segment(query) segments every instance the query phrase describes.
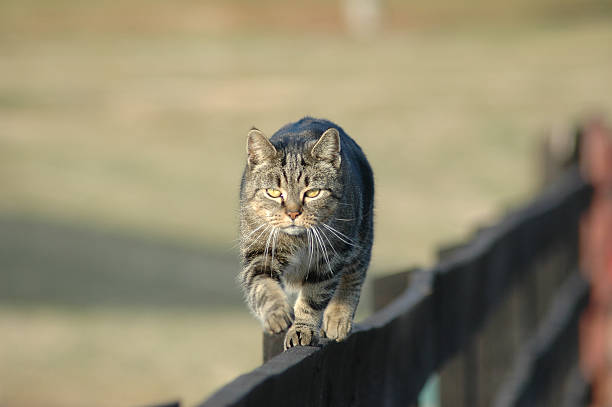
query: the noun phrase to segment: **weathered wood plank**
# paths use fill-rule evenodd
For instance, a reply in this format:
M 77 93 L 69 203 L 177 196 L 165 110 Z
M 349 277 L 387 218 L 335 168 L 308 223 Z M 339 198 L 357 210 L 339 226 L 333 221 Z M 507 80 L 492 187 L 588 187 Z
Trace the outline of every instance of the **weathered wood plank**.
M 520 350 L 510 374 L 497 396 L 494 406 L 499 407 L 522 406 L 558 406 L 562 404 L 566 393 L 562 386 L 569 378 L 578 361 L 578 326 L 581 313 L 587 305 L 589 289 L 588 283 L 576 269 L 566 280 L 556 296 L 544 319 L 533 336 Z

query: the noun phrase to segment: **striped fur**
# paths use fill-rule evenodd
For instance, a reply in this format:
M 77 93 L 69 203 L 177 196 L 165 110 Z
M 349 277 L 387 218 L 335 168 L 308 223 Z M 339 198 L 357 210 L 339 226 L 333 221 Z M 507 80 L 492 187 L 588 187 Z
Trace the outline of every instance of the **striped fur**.
M 269 139 L 256 129 L 252 129 L 247 140 L 248 162 L 242 178 L 240 198 L 240 249 L 243 268 L 240 279 L 248 306 L 267 332 L 278 333 L 286 331 L 285 348 L 301 345 L 315 345 L 321 335 L 340 341 L 350 333 L 352 322 L 371 255 L 373 236 L 373 209 L 374 187 L 372 171 L 360 147 L 338 126 L 331 122 L 307 117 L 282 128 Z M 297 298 L 292 307 L 286 292 L 297 292 Z M 305 192 L 320 189 L 318 196 L 309 199 Z M 280 191 L 282 195 L 276 198 L 269 194 L 270 190 Z

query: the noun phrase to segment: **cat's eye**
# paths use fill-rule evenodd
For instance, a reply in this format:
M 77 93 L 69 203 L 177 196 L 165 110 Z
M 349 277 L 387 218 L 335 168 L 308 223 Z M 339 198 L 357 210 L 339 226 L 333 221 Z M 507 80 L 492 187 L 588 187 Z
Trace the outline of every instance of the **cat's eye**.
M 320 189 L 311 189 L 307 191 L 306 191 L 304 195 L 309 198 L 313 198 L 317 197 L 320 193 Z
M 266 189 L 267 194 L 271 197 L 273 198 L 277 198 L 281 196 L 282 195 L 281 191 L 280 191 L 276 189 L 268 188 L 270 189 Z

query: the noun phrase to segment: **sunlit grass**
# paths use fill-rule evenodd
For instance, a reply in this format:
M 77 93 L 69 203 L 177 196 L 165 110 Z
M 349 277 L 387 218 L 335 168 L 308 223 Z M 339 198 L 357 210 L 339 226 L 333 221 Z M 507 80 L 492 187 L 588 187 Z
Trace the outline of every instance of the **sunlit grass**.
M 7 47 L 0 68 L 0 165 L 3 188 L 0 203 L 2 211 L 16 211 L 160 234 L 226 249 L 235 240 L 238 184 L 243 165 L 245 132 L 254 124 L 270 134 L 277 128 L 306 114 L 330 118 L 340 124 L 365 148 L 376 173 L 377 193 L 375 269 L 402 267 L 408 262 L 432 261 L 432 250 L 440 241 L 461 238 L 474 224 L 491 218 L 500 207 L 523 199 L 536 183 L 533 151 L 539 134 L 555 126 L 569 126 L 590 109 L 612 112 L 612 93 L 608 76 L 612 58 L 607 46 L 612 37 L 609 24 L 599 24 L 525 29 L 513 35 L 474 30 L 445 35 L 394 34 L 363 43 L 340 37 L 322 37 L 315 41 L 301 35 L 288 38 L 177 38 L 162 40 L 129 39 L 118 44 L 100 40 L 25 41 L 18 47 Z
M 201 313 L 185 310 L 151 310 L 115 309 L 95 310 L 16 308 L 1 306 L 0 311 L 0 361 L 0 404 L 10 406 L 134 406 L 181 399 L 186 405 L 194 405 L 228 380 L 261 364 L 261 343 L 258 326 L 246 312 L 229 312 Z

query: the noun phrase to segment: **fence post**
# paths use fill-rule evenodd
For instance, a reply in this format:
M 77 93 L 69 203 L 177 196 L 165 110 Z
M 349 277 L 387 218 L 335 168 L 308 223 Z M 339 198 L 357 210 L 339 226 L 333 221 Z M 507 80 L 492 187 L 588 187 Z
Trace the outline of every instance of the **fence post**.
M 409 285 L 411 275 L 419 269 L 415 268 L 410 268 L 408 270 L 393 274 L 376 277 L 373 281 L 373 307 L 375 312 L 383 308 L 390 303 L 402 293 Z
M 263 361 L 264 363 L 275 356 L 283 352 L 285 332 L 278 334 L 271 334 L 264 332 L 263 335 Z

